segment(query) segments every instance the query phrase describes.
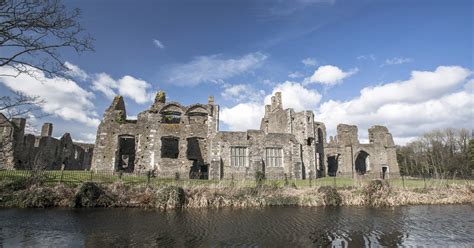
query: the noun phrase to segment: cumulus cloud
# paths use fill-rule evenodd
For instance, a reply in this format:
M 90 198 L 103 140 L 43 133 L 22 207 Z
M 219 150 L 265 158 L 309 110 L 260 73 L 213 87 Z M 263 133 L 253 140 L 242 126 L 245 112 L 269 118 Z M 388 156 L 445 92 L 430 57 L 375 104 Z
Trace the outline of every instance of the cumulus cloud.
M 73 64 L 67 61 L 66 61 L 64 65 L 69 69 L 68 74 L 73 77 L 83 81 L 87 80 L 89 77 L 89 75 L 83 70 L 76 65 Z
M 264 114 L 264 107 L 261 103 L 250 102 L 246 103 L 239 103 L 238 105 L 229 108 L 227 107 L 222 108 L 220 115 L 220 120 L 228 126 L 230 130 L 237 131 L 243 131 L 249 129 L 258 129 L 261 119 Z
M 329 134 L 335 134 L 335 129 L 338 123 L 349 123 L 358 125 L 362 138 L 366 138 L 365 132 L 371 125 L 380 124 L 388 126 L 397 142 L 403 143 L 409 141 L 425 132 L 438 128 L 457 127 L 474 128 L 473 120 L 474 116 L 474 94 L 465 90 L 459 90 L 459 86 L 466 85 L 467 78 L 472 73 L 467 69 L 457 66 L 439 66 L 433 71 L 413 71 L 409 80 L 397 81 L 377 86 L 363 88 L 358 97 L 345 101 L 338 101 L 330 100 L 321 104 L 317 112 L 318 119 L 325 121 Z
M 305 79 L 305 83 L 307 84 L 312 83 L 317 83 L 330 86 L 333 85 L 337 84 L 341 82 L 346 78 L 358 72 L 358 68 L 355 68 L 345 72 L 336 66 L 330 65 L 324 65 L 326 66 L 321 66 L 317 69 L 315 71 L 313 75 L 309 78 Z
M 411 58 L 397 57 L 393 57 L 395 58 L 386 59 L 383 65 L 398 65 L 408 63 L 413 61 L 413 59 Z
M 309 57 L 304 59 L 303 58 L 302 63 L 306 66 L 316 66 L 318 63 L 318 61 L 314 58 Z
M 207 82 L 220 83 L 227 79 L 250 72 L 260 67 L 267 58 L 268 56 L 259 52 L 251 53 L 238 58 L 225 59 L 220 55 L 202 56 L 194 58 L 193 60 L 187 63 L 175 66 L 169 69 L 165 81 L 171 83 L 182 86 L 192 86 Z
M 293 108 L 297 111 L 308 110 L 315 110 L 316 119 L 325 122 L 329 136 L 335 134 L 337 125 L 341 123 L 354 124 L 359 127 L 359 135 L 362 142 L 367 141 L 367 129 L 374 125 L 378 124 L 387 126 L 393 135 L 397 144 L 404 144 L 430 130 L 449 127 L 474 129 L 474 80 L 469 78 L 472 72 L 465 68 L 458 66 L 440 66 L 431 71 L 412 71 L 409 78 L 379 85 L 366 87 L 361 90 L 359 96 L 346 100 L 329 100 L 321 103 L 321 96 L 318 91 L 308 88 L 302 83 L 289 81 L 275 85 L 272 90 L 272 94 L 265 96 L 264 100 L 258 100 L 243 102 L 231 107 L 224 107 L 221 112 L 221 121 L 232 130 L 258 129 L 264 113 L 264 103 L 269 104 L 271 96 L 278 91 L 282 92 L 282 99 L 284 108 Z M 239 86 L 232 89 L 235 94 L 245 91 L 245 86 Z
M 33 68 L 29 68 L 35 77 L 25 74 L 21 74 L 16 77 L 1 77 L 0 82 L 13 91 L 18 91 L 30 96 L 38 96 L 45 100 L 44 104 L 40 105 L 41 110 L 45 113 L 59 117 L 65 120 L 77 121 L 93 127 L 97 126 L 100 122 L 97 114 L 94 110 L 94 105 L 92 101 L 94 94 L 82 88 L 75 82 L 71 80 L 57 77 L 51 78 L 46 77 L 42 72 Z M 13 69 L 6 67 L 0 67 L 0 74 L 12 75 Z
M 467 83 L 466 83 L 464 87 L 466 90 L 472 92 L 470 93 L 474 92 L 474 79 L 469 80 Z
M 107 98 L 111 99 L 115 96 L 120 94 L 121 95 L 129 98 L 140 104 L 142 104 L 151 101 L 152 97 L 152 93 L 148 92 L 151 87 L 151 85 L 145 81 L 140 79 L 135 78 L 131 76 L 127 75 L 117 80 L 115 80 L 109 75 L 105 73 L 101 73 L 96 75 L 92 81 L 92 89 L 100 92 L 104 94 Z
M 322 97 L 320 93 L 316 90 L 306 88 L 301 84 L 296 82 L 286 81 L 286 82 L 276 85 L 272 91 L 272 94 L 265 97 L 265 104 L 270 104 L 271 100 L 271 96 L 278 92 L 282 92 L 282 100 L 284 108 L 292 108 L 296 111 L 311 110 L 316 108 Z
M 239 102 L 246 100 L 255 101 L 257 101 L 262 98 L 265 93 L 263 90 L 258 90 L 256 89 L 252 86 L 248 84 L 236 84 L 234 85 L 225 85 L 223 91 L 221 95 L 224 99 L 231 100 Z
M 292 108 L 298 111 L 307 110 L 311 110 L 316 108 L 321 99 L 321 95 L 316 90 L 308 89 L 299 83 L 287 81 L 286 82 L 278 84 L 273 88 L 271 95 L 268 95 L 263 98 L 263 94 L 258 101 L 256 98 L 251 101 L 240 103 L 232 107 L 223 107 L 220 116 L 220 120 L 228 126 L 230 130 L 239 131 L 243 131 L 249 129 L 258 129 L 262 118 L 264 114 L 264 104 L 270 104 L 270 98 L 277 92 L 282 92 L 282 100 L 284 108 Z

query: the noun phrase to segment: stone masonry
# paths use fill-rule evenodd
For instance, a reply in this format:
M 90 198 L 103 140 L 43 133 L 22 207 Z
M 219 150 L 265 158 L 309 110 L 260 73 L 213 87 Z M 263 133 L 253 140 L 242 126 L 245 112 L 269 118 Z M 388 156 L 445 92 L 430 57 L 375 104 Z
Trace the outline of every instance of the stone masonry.
M 52 137 L 53 124 L 47 122 L 42 126 L 41 135 L 25 134 L 25 128 L 26 120 L 23 118 L 14 118 L 10 121 L 4 115 L 0 113 L 0 169 L 43 169 L 54 170 L 61 169 L 62 165 L 67 170 L 80 170 L 89 169 L 91 163 L 93 151 L 93 145 L 73 142 L 69 133 L 66 133 L 59 139 Z
M 121 96 L 116 96 L 110 107 L 105 111 L 103 120 L 98 128 L 91 168 L 95 170 L 110 170 L 128 172 L 143 172 L 152 171 L 155 175 L 172 177 L 178 175 L 182 178 L 216 179 L 229 178 L 253 178 L 257 171 L 264 173 L 266 178 L 292 178 L 305 179 L 309 177 L 336 176 L 353 177 L 359 175 L 368 175 L 374 177 L 386 177 L 399 174 L 393 138 L 385 126 L 374 126 L 369 129 L 369 144 L 361 144 L 358 139 L 357 126 L 343 124 L 337 125 L 337 137 L 326 138 L 326 128 L 323 122 L 317 121 L 312 111 L 295 112 L 292 108 L 284 109 L 280 91 L 272 96 L 270 105 L 265 105 L 265 114 L 261 121 L 260 129 L 240 132 L 219 131 L 219 106 L 215 104 L 213 98 L 209 97 L 207 104 L 194 104 L 186 107 L 176 102 L 166 102 L 165 92 L 158 92 L 154 102 L 150 108 L 138 114 L 137 120 L 127 120 L 124 101 Z M 43 131 L 48 132 L 49 128 L 45 126 Z

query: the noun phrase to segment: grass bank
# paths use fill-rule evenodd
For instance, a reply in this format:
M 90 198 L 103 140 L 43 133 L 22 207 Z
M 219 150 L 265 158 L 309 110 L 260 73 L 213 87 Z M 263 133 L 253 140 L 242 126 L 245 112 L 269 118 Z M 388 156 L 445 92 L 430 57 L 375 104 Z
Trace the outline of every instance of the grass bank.
M 393 187 L 386 181 L 376 180 L 368 181 L 357 187 L 353 186 L 341 187 L 325 186 L 299 187 L 295 185 L 286 186 L 272 185 L 248 186 L 237 185 L 231 186 L 215 184 L 211 185 L 202 185 L 179 183 L 172 185 L 129 185 L 119 182 L 108 184 L 100 184 L 92 182 L 85 182 L 79 185 L 69 185 L 61 183 L 55 185 L 39 183 L 31 179 L 5 181 L 0 183 L 0 207 L 42 208 L 51 207 L 124 207 L 165 209 L 188 208 L 222 208 L 226 207 L 241 208 L 257 208 L 271 206 L 356 206 L 387 207 L 407 205 L 436 204 L 474 204 L 474 187 L 471 183 L 438 187 L 408 188 Z

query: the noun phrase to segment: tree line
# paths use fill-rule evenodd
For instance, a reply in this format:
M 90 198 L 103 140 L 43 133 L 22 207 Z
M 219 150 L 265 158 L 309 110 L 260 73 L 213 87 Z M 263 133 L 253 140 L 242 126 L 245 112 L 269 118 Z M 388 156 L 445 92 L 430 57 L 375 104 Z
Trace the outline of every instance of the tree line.
M 439 178 L 454 177 L 459 177 L 468 178 L 473 176 L 474 164 L 474 140 L 468 129 L 462 129 L 446 128 L 446 129 L 430 131 L 417 138 L 416 140 L 406 144 L 405 146 L 397 146 L 397 159 L 400 169 L 401 175 L 412 176 L 427 176 Z

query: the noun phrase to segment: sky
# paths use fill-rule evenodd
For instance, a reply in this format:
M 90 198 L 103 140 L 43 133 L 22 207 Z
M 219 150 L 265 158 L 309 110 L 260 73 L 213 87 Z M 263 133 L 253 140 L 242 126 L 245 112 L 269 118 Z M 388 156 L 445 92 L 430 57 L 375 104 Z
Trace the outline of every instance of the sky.
M 133 119 L 140 112 L 149 108 L 157 91 L 166 91 L 168 101 L 178 101 L 185 105 L 207 102 L 208 96 L 212 95 L 220 106 L 220 130 L 235 130 L 258 129 L 264 110 L 264 105 L 275 92 L 282 91 L 284 108 L 293 108 L 297 111 L 314 110 L 316 120 L 325 122 L 329 135 L 334 135 L 338 123 L 358 124 L 360 141 L 367 141 L 367 129 L 375 124 L 387 126 L 398 144 L 404 144 L 428 131 L 450 127 L 474 129 L 474 77 L 473 73 L 474 5 L 472 1 L 452 0 L 348 1 L 334 0 L 256 1 L 245 0 L 205 1 L 175 1 L 72 0 L 63 2 L 69 8 L 80 8 L 82 12 L 80 23 L 93 38 L 95 51 L 78 55 L 71 50 L 61 53 L 74 79 L 16 77 L 0 77 L 0 92 L 19 91 L 45 99 L 40 112 L 29 116 L 29 132 L 38 132 L 43 122 L 54 122 L 53 135 L 57 137 L 68 131 L 76 141 L 95 142 L 96 128 L 115 95 L 124 95 L 128 116 Z M 3 73 L 7 68 L 0 68 Z

